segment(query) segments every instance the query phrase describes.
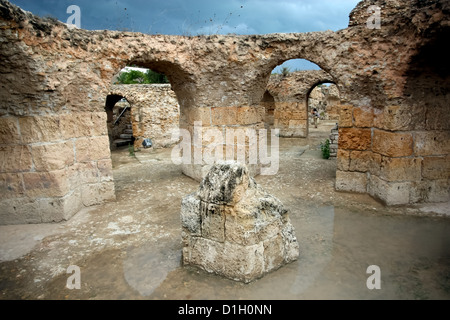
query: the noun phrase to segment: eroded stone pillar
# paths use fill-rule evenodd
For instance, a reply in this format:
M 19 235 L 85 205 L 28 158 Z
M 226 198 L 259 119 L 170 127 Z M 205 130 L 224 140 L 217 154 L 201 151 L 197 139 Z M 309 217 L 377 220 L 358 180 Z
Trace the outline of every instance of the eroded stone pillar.
M 187 266 L 195 266 L 208 272 L 217 274 L 233 280 L 248 283 L 297 259 L 299 255 L 299 245 L 287 211 L 279 200 L 268 193 L 251 178 L 246 167 L 235 162 L 220 162 L 214 165 L 203 180 L 198 191 L 185 197 L 182 202 L 181 214 L 183 247 L 183 264 Z
M 115 199 L 114 184 L 112 174 L 112 167 L 106 123 L 106 113 L 78 113 L 49 116 L 7 117 L 0 119 L 0 224 L 48 223 L 68 220 L 82 208 Z
M 183 112 L 181 126 L 185 133 L 183 136 L 183 143 L 190 147 L 190 155 L 182 160 L 182 169 L 184 174 L 198 181 L 202 181 L 214 164 L 219 161 L 231 160 L 235 160 L 247 166 L 251 176 L 255 176 L 261 174 L 261 153 L 260 134 L 267 134 L 260 130 L 265 130 L 264 125 L 265 110 L 264 106 L 258 105 L 254 106 L 210 107 L 192 108 Z M 183 151 L 186 152 L 187 147 L 185 146 Z M 266 147 L 270 148 L 267 142 Z

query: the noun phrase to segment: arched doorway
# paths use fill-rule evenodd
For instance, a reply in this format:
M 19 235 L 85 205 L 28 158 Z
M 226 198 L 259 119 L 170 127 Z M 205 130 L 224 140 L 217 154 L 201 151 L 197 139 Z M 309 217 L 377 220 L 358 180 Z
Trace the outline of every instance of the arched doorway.
M 125 97 L 118 95 L 107 95 L 105 110 L 107 114 L 107 125 L 111 151 L 124 146 L 133 145 L 135 139 L 133 133 L 132 118 L 131 105 Z

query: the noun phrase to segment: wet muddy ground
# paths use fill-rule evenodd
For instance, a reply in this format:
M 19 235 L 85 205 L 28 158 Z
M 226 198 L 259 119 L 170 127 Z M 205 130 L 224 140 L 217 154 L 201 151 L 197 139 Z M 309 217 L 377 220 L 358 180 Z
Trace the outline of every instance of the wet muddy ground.
M 13 226 L 0 226 L 0 299 L 72 299 L 227 300 L 244 299 L 248 300 L 345 299 L 450 299 L 450 204 L 403 207 L 387 207 L 366 195 L 335 192 L 334 188 L 336 161 L 321 159 L 320 145 L 328 136 L 333 124 L 321 124 L 317 129 L 312 128 L 309 139 L 281 139 L 279 173 L 274 176 L 259 176 L 255 179 L 261 186 L 280 199 L 288 210 L 300 244 L 300 257 L 298 261 L 285 266 L 250 284 L 239 283 L 194 269 L 181 266 L 181 240 L 180 207 L 182 197 L 197 190 L 199 183 L 183 175 L 180 168 L 171 162 L 171 150 L 142 151 L 131 157 L 126 148 L 112 152 L 117 201 L 83 210 L 67 222 L 56 224 Z M 68 278 L 67 269 L 73 265 L 79 266 L 81 274 L 81 289 L 69 290 L 66 286 Z M 377 265 L 380 271 L 381 289 L 369 290 L 367 267 Z

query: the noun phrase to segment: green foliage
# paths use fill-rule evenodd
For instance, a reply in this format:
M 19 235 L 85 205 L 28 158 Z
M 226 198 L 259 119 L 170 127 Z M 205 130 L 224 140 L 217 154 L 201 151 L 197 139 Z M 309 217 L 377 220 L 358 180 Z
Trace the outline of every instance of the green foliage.
M 328 139 L 323 143 L 321 143 L 320 148 L 321 146 L 322 155 L 323 159 L 329 159 L 330 157 L 330 140 Z
M 128 146 L 129 156 L 134 157 L 135 157 L 135 154 L 134 145 L 129 144 Z
M 170 83 L 165 75 L 149 70 L 145 73 L 135 70 L 129 70 L 131 71 L 121 73 L 118 78 L 117 81 L 118 84 L 144 84 L 165 83 Z
M 285 77 L 289 75 L 290 73 L 291 72 L 289 67 L 282 67 L 281 72 L 281 74 Z

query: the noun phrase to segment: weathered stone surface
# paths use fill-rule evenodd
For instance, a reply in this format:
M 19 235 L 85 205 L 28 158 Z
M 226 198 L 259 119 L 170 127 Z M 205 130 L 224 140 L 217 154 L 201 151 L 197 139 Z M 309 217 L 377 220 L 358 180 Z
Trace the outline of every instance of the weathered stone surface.
M 339 128 L 339 148 L 350 150 L 359 150 L 363 151 L 366 150 L 370 150 L 372 141 L 371 134 L 371 129 L 347 128 Z
M 412 188 L 413 183 L 409 182 L 388 182 L 376 176 L 371 176 L 368 186 L 369 194 L 376 198 L 380 199 L 382 201 L 387 205 L 399 205 L 411 202 L 410 201 L 410 192 Z
M 414 149 L 416 156 L 446 155 L 450 154 L 450 131 L 431 131 L 427 132 L 415 132 L 415 138 Z
M 389 182 L 398 181 L 420 181 L 422 177 L 421 170 L 422 164 L 422 160 L 419 158 L 393 158 L 383 157 L 381 164 L 381 168 L 379 177 Z
M 356 127 L 362 128 L 366 128 L 373 127 L 374 113 L 373 109 L 369 107 L 362 107 L 360 108 L 354 108 L 353 110 L 354 124 Z
M 346 127 L 352 127 L 353 125 L 353 106 L 347 105 L 341 105 L 339 109 L 339 119 L 340 119 L 339 123 L 339 127 L 345 128 Z
M 79 162 L 86 162 L 98 160 L 102 160 L 110 158 L 109 140 L 107 136 L 100 136 L 102 137 L 97 137 L 83 138 L 77 139 L 75 143 L 76 161 Z
M 394 105 L 390 106 L 387 106 L 380 110 L 375 110 L 373 122 L 375 127 L 386 130 L 395 131 L 418 130 L 424 129 L 425 125 L 426 112 L 426 108 L 423 106 L 416 106 L 413 108 L 410 106 L 405 106 Z
M 17 144 L 21 142 L 21 140 L 18 127 L 18 121 L 16 117 L 7 117 L 5 118 L 0 118 L 0 144 Z
M 387 156 L 392 157 L 405 157 L 413 155 L 413 138 L 411 133 L 396 133 L 378 130 L 374 130 L 373 137 L 373 141 L 372 150 L 377 153 Z
M 18 197 L 16 196 L 20 195 L 24 195 L 23 179 L 21 174 L 11 173 L 6 173 L 4 174 L 0 174 L 0 199 L 5 199 Z
M 33 166 L 32 155 L 29 146 L 22 146 L 18 145 L 16 146 L 0 146 L 0 172 L 10 173 L 17 172 L 27 172 L 31 170 Z
M 37 171 L 51 171 L 63 169 L 67 166 L 74 164 L 74 145 L 72 141 L 67 141 L 69 142 L 41 145 L 37 145 L 32 147 L 32 153 L 35 169 Z
M 130 123 L 132 124 L 135 149 L 142 149 L 142 143 L 144 139 L 149 138 L 152 140 L 153 148 L 161 148 L 171 146 L 175 143 L 172 140 L 172 132 L 179 127 L 180 124 L 189 123 L 196 121 L 202 121 L 204 125 L 209 126 L 211 122 L 211 106 L 203 108 L 190 108 L 181 110 L 175 93 L 172 89 L 170 84 L 147 84 L 145 85 L 114 85 L 109 89 L 108 97 L 117 96 L 125 98 L 129 104 L 132 114 Z M 116 106 L 107 104 L 106 108 L 111 110 Z
M 57 141 L 61 139 L 60 125 L 59 116 L 43 116 L 41 117 L 29 117 L 19 118 L 19 125 L 23 143 L 31 143 L 50 142 Z
M 427 157 L 423 159 L 422 176 L 426 179 L 431 179 L 435 180 L 442 179 L 450 179 L 450 157 L 449 156 L 445 157 Z
M 336 190 L 341 191 L 350 192 L 363 193 L 367 193 L 367 184 L 368 182 L 366 173 L 356 172 L 350 172 L 338 171 L 336 175 Z
M 197 192 L 187 196 L 183 199 L 181 213 L 183 247 L 183 263 L 201 268 L 205 271 L 218 274 L 237 281 L 250 282 L 269 272 L 297 259 L 299 254 L 299 248 L 294 229 L 290 222 L 287 212 L 280 201 L 263 190 L 250 176 L 246 167 L 235 162 L 218 162 L 213 166 L 202 182 Z
M 62 197 L 66 195 L 70 190 L 69 183 L 67 177 L 67 173 L 65 169 L 61 170 L 46 172 L 32 172 L 24 173 L 23 176 L 24 184 L 27 196 L 31 198 L 36 197 L 45 197 L 49 198 L 54 197 Z
M 448 179 L 439 179 L 437 180 L 425 180 L 418 182 L 413 182 L 410 191 L 410 202 L 415 203 L 431 203 L 446 202 L 450 201 L 450 194 L 448 186 Z

